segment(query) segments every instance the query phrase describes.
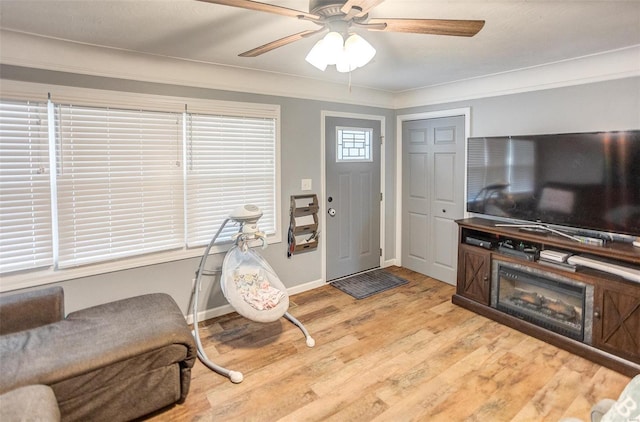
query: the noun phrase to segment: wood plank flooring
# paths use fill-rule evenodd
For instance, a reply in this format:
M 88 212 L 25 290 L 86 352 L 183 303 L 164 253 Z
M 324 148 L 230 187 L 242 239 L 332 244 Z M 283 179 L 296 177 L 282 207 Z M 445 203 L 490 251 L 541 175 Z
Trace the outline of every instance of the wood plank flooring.
M 405 269 L 392 266 L 390 271 L 408 280 L 407 284 L 359 301 L 329 285 L 291 297 L 290 313 L 303 322 L 316 341 L 315 348 L 308 348 L 300 331 L 286 320 L 265 324 L 251 322 L 234 313 L 202 323 L 201 335 L 207 355 L 215 362 L 244 373 L 244 381 L 238 385 L 212 372 L 199 362 L 194 367 L 190 392 L 184 405 L 177 405 L 149 418 L 153 421 L 506 421 L 554 421 L 570 415 L 588 421 L 590 407 L 603 397 L 617 398 L 629 378 L 451 304 L 453 287 Z

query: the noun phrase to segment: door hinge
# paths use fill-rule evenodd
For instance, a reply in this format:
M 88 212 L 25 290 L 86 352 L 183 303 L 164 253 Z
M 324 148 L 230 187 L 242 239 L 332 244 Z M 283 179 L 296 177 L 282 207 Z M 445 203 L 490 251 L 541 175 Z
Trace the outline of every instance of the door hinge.
M 383 199 L 383 194 L 381 191 L 380 196 L 380 200 L 382 203 Z
M 383 252 L 382 248 L 379 249 L 380 257 L 382 257 L 383 253 Z
M 382 134 L 380 137 L 380 144 L 383 145 L 384 143 L 384 137 Z

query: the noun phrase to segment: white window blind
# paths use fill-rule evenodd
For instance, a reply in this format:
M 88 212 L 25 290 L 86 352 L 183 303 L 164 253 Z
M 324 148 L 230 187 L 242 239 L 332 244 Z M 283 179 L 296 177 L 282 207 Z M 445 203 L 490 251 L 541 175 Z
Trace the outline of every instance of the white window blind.
M 57 177 L 59 240 L 59 268 L 184 247 L 183 183 L 181 163 L 182 157 L 182 115 L 177 113 L 88 107 L 69 105 L 58 105 L 56 110 L 57 128 L 58 173 Z
M 506 139 L 490 140 L 492 139 L 475 139 L 469 143 L 468 152 L 468 169 L 467 200 L 472 201 L 477 198 L 485 186 L 497 183 L 507 183 L 506 192 L 511 193 L 531 192 L 534 188 L 535 164 L 535 143 L 530 140 Z
M 47 117 L 47 104 L 37 102 L 2 100 L 0 104 L 0 273 L 50 266 L 52 262 L 52 240 Z
M 468 144 L 467 161 L 468 159 L 467 180 L 467 202 L 475 200 L 483 188 L 486 184 L 486 167 L 487 159 L 485 149 L 486 139 L 473 139 Z
M 250 203 L 259 206 L 264 213 L 259 222 L 260 229 L 268 234 L 275 234 L 276 227 L 276 118 L 237 117 L 199 114 L 189 114 L 187 128 L 187 150 L 188 162 L 186 182 L 187 196 L 187 245 L 191 247 L 207 244 L 231 210 L 238 206 Z M 227 229 L 221 235 L 220 240 L 228 239 L 238 229 L 228 224 Z
M 510 166 L 510 173 L 508 177 L 510 184 L 507 192 L 514 193 L 531 192 L 534 190 L 535 168 L 536 157 L 535 156 L 535 143 L 531 140 L 524 140 L 510 139 L 510 150 L 509 154 Z
M 263 104 L 200 101 L 187 98 L 124 96 L 71 90 L 51 94 L 62 101 L 38 102 L 39 96 L 30 91 L 8 100 L 0 100 L 0 275 L 9 283 L 21 283 L 32 274 L 37 278 L 63 280 L 67 274 L 98 274 L 114 268 L 120 269 L 194 256 L 187 248 L 206 244 L 232 209 L 250 202 L 259 206 L 265 213 L 258 224 L 271 238 L 279 240 L 279 186 L 279 106 Z M 221 240 L 229 238 L 238 228 L 229 226 Z M 185 105 L 196 112 L 184 112 Z
M 493 141 L 482 138 L 469 143 L 468 150 L 467 201 L 472 201 L 476 199 L 484 187 L 496 183 L 508 183 L 508 165 L 509 143 L 507 142 Z

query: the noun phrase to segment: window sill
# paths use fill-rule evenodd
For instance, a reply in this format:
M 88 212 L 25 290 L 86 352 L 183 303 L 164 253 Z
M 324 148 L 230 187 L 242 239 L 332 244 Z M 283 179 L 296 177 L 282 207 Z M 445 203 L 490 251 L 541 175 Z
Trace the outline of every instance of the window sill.
M 157 253 L 113 261 L 55 270 L 51 268 L 29 271 L 24 271 L 2 276 L 0 280 L 0 292 L 5 292 L 75 279 L 131 269 L 199 257 L 204 253 L 205 246 L 196 248 L 177 250 Z M 232 242 L 227 242 L 214 246 L 210 253 L 215 254 L 224 253 L 231 248 Z M 281 236 L 268 236 L 268 245 L 282 242 Z

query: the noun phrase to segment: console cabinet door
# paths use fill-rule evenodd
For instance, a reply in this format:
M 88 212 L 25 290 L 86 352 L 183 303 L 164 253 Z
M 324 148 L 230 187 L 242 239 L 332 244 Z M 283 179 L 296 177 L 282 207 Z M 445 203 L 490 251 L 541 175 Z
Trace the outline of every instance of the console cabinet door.
M 640 289 L 624 283 L 610 280 L 600 282 L 595 289 L 593 336 L 594 345 L 599 348 L 635 362 L 640 363 Z
M 485 305 L 490 305 L 490 284 L 491 262 L 491 256 L 490 252 L 476 247 L 461 244 L 459 249 L 457 293 L 463 296 L 476 301 Z

